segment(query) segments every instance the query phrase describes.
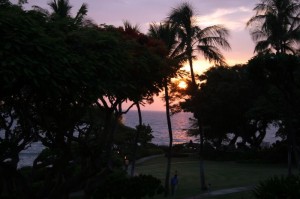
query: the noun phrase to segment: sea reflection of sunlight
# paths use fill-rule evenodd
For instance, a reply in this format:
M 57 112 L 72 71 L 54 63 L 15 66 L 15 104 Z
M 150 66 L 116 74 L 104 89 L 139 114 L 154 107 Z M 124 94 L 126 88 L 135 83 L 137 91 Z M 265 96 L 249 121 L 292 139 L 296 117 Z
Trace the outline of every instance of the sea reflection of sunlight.
M 149 124 L 153 131 L 153 137 L 152 143 L 160 145 L 168 145 L 169 140 L 168 127 L 167 128 L 166 113 L 163 111 L 142 111 L 143 121 L 144 124 Z M 171 117 L 172 128 L 173 134 L 173 143 L 176 144 L 189 142 L 190 140 L 194 141 L 196 137 L 191 137 L 187 136 L 187 130 L 191 126 L 189 118 L 193 117 L 192 113 L 185 112 L 181 112 L 176 114 Z M 137 125 L 138 119 L 136 111 L 133 110 L 124 115 L 124 124 L 133 128 Z
M 173 138 L 173 143 L 176 144 L 189 142 L 191 140 L 196 140 L 194 139 L 196 138 L 187 136 L 187 131 L 190 127 L 191 125 L 189 122 L 189 118 L 193 116 L 192 115 L 191 113 L 182 113 L 178 114 L 174 114 L 176 115 L 172 116 Z

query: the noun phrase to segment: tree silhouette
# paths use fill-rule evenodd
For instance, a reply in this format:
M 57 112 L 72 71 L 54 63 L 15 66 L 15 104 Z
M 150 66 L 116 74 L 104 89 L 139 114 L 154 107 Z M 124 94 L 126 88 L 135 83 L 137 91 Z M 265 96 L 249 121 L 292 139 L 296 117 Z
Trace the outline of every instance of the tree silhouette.
M 254 52 L 261 53 L 269 52 L 284 53 L 290 53 L 295 54 L 299 52 L 300 34 L 300 5 L 298 0 L 261 0 L 254 9 L 256 13 L 247 23 L 247 25 L 250 29 L 250 33 L 253 39 L 256 43 L 255 47 Z
M 172 128 L 170 114 L 170 103 L 168 87 L 170 83 L 172 77 L 176 77 L 176 72 L 182 67 L 182 63 L 185 59 L 184 53 L 178 49 L 178 45 L 177 34 L 177 30 L 175 26 L 172 26 L 169 22 L 164 24 L 155 25 L 157 24 L 151 24 L 149 30 L 149 35 L 154 38 L 159 39 L 164 42 L 167 48 L 168 52 L 167 58 L 169 67 L 172 71 L 171 70 L 169 76 L 164 77 L 164 88 L 165 94 L 164 98 L 166 103 L 166 113 L 167 121 L 169 136 L 169 144 L 168 153 L 167 157 L 168 157 L 166 173 L 165 182 L 165 196 L 169 196 L 169 187 L 171 167 L 172 150 L 173 138 Z
M 229 34 L 228 30 L 224 27 L 220 25 L 210 26 L 202 29 L 197 25 L 196 20 L 196 16 L 192 7 L 189 3 L 182 3 L 177 7 L 172 10 L 168 17 L 168 21 L 178 29 L 178 36 L 180 40 L 180 45 L 186 54 L 189 64 L 191 73 L 192 85 L 192 91 L 191 96 L 195 95 L 198 87 L 195 78 L 194 70 L 193 65 L 193 60 L 196 56 L 196 52 L 202 54 L 204 58 L 215 63 L 225 65 L 225 59 L 219 49 L 220 48 L 226 49 L 230 49 L 230 44 L 226 41 Z M 204 135 L 203 135 L 201 118 L 195 114 L 194 115 L 198 121 L 199 131 L 201 143 L 200 154 L 203 150 L 203 143 Z M 204 174 L 203 163 L 201 156 L 200 157 L 200 165 L 201 187 L 202 189 L 206 189 Z
M 178 28 L 178 36 L 180 39 L 180 44 L 186 53 L 189 62 L 191 74 L 192 81 L 195 87 L 196 84 L 193 66 L 193 59 L 197 56 L 196 52 L 197 52 L 203 55 L 206 60 L 212 61 L 216 63 L 224 65 L 225 59 L 219 49 L 222 48 L 226 50 L 230 49 L 230 46 L 227 40 L 229 33 L 227 29 L 221 25 L 216 25 L 207 27 L 202 29 L 197 25 L 196 16 L 194 12 L 193 7 L 188 3 L 183 3 L 172 10 L 168 17 L 169 22 L 173 25 Z

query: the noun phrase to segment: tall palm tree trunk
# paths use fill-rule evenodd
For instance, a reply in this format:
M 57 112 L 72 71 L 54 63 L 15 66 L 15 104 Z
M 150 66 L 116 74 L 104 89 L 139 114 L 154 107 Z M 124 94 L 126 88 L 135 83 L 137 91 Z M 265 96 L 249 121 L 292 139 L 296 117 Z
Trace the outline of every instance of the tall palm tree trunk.
M 293 172 L 292 171 L 293 164 L 292 159 L 293 151 L 296 163 L 298 163 L 298 159 L 297 155 L 295 139 L 294 131 L 293 130 L 292 119 L 291 115 L 289 115 L 289 118 L 287 118 L 286 125 L 287 136 L 288 146 L 288 176 L 291 176 Z M 289 114 L 292 114 L 291 113 L 291 108 L 289 105 L 288 110 L 289 108 Z
M 202 123 L 200 119 L 201 118 L 197 118 L 199 130 L 200 137 L 200 141 L 199 158 L 199 162 L 200 176 L 201 190 L 207 190 L 207 187 L 205 182 L 204 165 L 204 160 L 203 155 L 204 149 L 203 145 L 204 147 L 204 136 Z
M 193 65 L 192 57 L 191 54 L 188 58 L 189 63 L 190 67 L 191 78 L 192 80 L 193 92 L 196 92 L 196 88 L 197 84 L 196 84 L 194 72 Z
M 134 139 L 133 154 L 131 168 L 130 176 L 134 176 L 135 165 L 136 159 L 137 148 L 137 144 L 139 139 L 140 131 L 142 124 L 142 118 L 141 111 L 139 103 L 136 103 L 136 106 L 138 111 L 139 125 L 136 132 L 135 141 Z
M 198 124 L 200 139 L 199 157 L 199 161 L 200 177 L 200 182 L 201 190 L 206 190 L 207 188 L 205 181 L 204 167 L 203 150 L 204 140 L 204 136 L 201 119 L 198 117 L 196 117 Z M 197 88 L 197 83 L 196 85 L 195 77 L 193 69 L 193 65 L 191 51 L 192 50 L 188 50 L 188 54 L 190 52 L 189 56 L 188 57 L 190 68 L 192 83 L 193 89 L 192 87 L 193 96 L 196 96 Z
M 167 165 L 165 181 L 165 197 L 167 197 L 169 195 L 170 189 L 169 185 L 170 179 L 171 164 L 172 152 L 173 137 L 172 130 L 170 115 L 170 108 L 168 90 L 168 80 L 166 79 L 164 83 L 165 91 L 166 110 L 167 123 L 168 127 L 169 137 L 169 145 L 167 157 Z
M 204 58 L 219 64 L 225 64 L 225 60 L 222 54 L 218 49 L 220 47 L 225 49 L 230 49 L 230 46 L 226 38 L 228 35 L 228 30 L 222 26 L 210 26 L 203 29 L 196 25 L 195 21 L 192 19 L 195 17 L 193 7 L 188 3 L 183 3 L 172 10 L 168 18 L 171 24 L 175 25 L 178 29 L 178 36 L 181 43 L 184 47 L 183 51 L 184 51 L 186 56 L 187 56 L 190 67 L 191 76 L 192 82 L 192 97 L 196 96 L 197 90 L 197 86 L 194 73 L 193 66 L 193 52 L 198 51 L 204 54 Z M 201 176 L 201 187 L 206 187 L 205 184 L 203 163 L 203 159 L 201 158 L 200 164 Z M 199 126 L 199 133 L 202 140 L 203 138 L 202 127 Z M 200 118 L 195 117 L 198 121 L 199 124 L 201 124 Z M 200 143 L 201 147 L 199 148 L 203 148 L 203 139 Z M 193 107 L 190 108 L 193 109 Z
M 288 103 L 288 115 L 286 127 L 287 132 L 288 146 L 288 174 L 289 176 L 292 175 L 292 153 L 293 153 L 297 169 L 300 171 L 300 165 L 299 154 L 297 148 L 296 138 L 295 131 L 295 125 L 293 121 L 296 116 L 294 113 L 295 105 L 294 99 L 295 99 L 293 92 L 291 89 L 286 89 L 289 94 L 286 94 L 286 96 Z

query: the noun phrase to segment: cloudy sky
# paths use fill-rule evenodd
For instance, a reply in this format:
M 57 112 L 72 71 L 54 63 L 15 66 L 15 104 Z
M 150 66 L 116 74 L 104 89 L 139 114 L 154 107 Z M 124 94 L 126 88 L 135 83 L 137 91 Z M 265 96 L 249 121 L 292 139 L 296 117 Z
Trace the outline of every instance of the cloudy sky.
M 191 0 L 187 1 L 177 0 L 69 0 L 71 5 L 73 6 L 72 11 L 74 13 L 78 10 L 82 3 L 88 3 L 88 17 L 98 24 L 102 24 L 104 23 L 110 25 L 121 26 L 124 20 L 128 20 L 131 24 L 138 24 L 142 32 L 147 33 L 149 23 L 155 22 L 159 22 L 165 19 L 172 9 L 183 2 L 188 2 L 193 6 L 200 27 L 203 28 L 211 25 L 222 24 L 230 30 L 230 36 L 229 41 L 232 49 L 228 52 L 223 52 L 228 64 L 232 65 L 241 63 L 245 63 L 253 56 L 254 44 L 250 37 L 248 29 L 246 29 L 246 22 L 255 14 L 253 9 L 258 2 L 258 0 Z M 28 4 L 26 6 L 27 9 L 32 5 L 37 5 L 41 7 L 49 9 L 47 4 L 50 0 L 28 0 Z M 163 110 L 163 103 L 158 99 L 156 99 L 154 104 L 144 107 L 144 110 Z M 199 57 L 199 61 L 195 65 L 195 70 L 202 71 L 211 65 L 209 63 L 203 62 L 203 58 Z

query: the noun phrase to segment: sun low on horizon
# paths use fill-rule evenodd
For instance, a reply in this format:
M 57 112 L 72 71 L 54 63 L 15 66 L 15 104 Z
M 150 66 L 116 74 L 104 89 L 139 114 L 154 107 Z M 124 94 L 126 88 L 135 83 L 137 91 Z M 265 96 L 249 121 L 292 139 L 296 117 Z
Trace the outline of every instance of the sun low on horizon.
M 186 89 L 188 85 L 187 84 L 185 81 L 181 81 L 178 83 L 178 87 L 181 89 Z

